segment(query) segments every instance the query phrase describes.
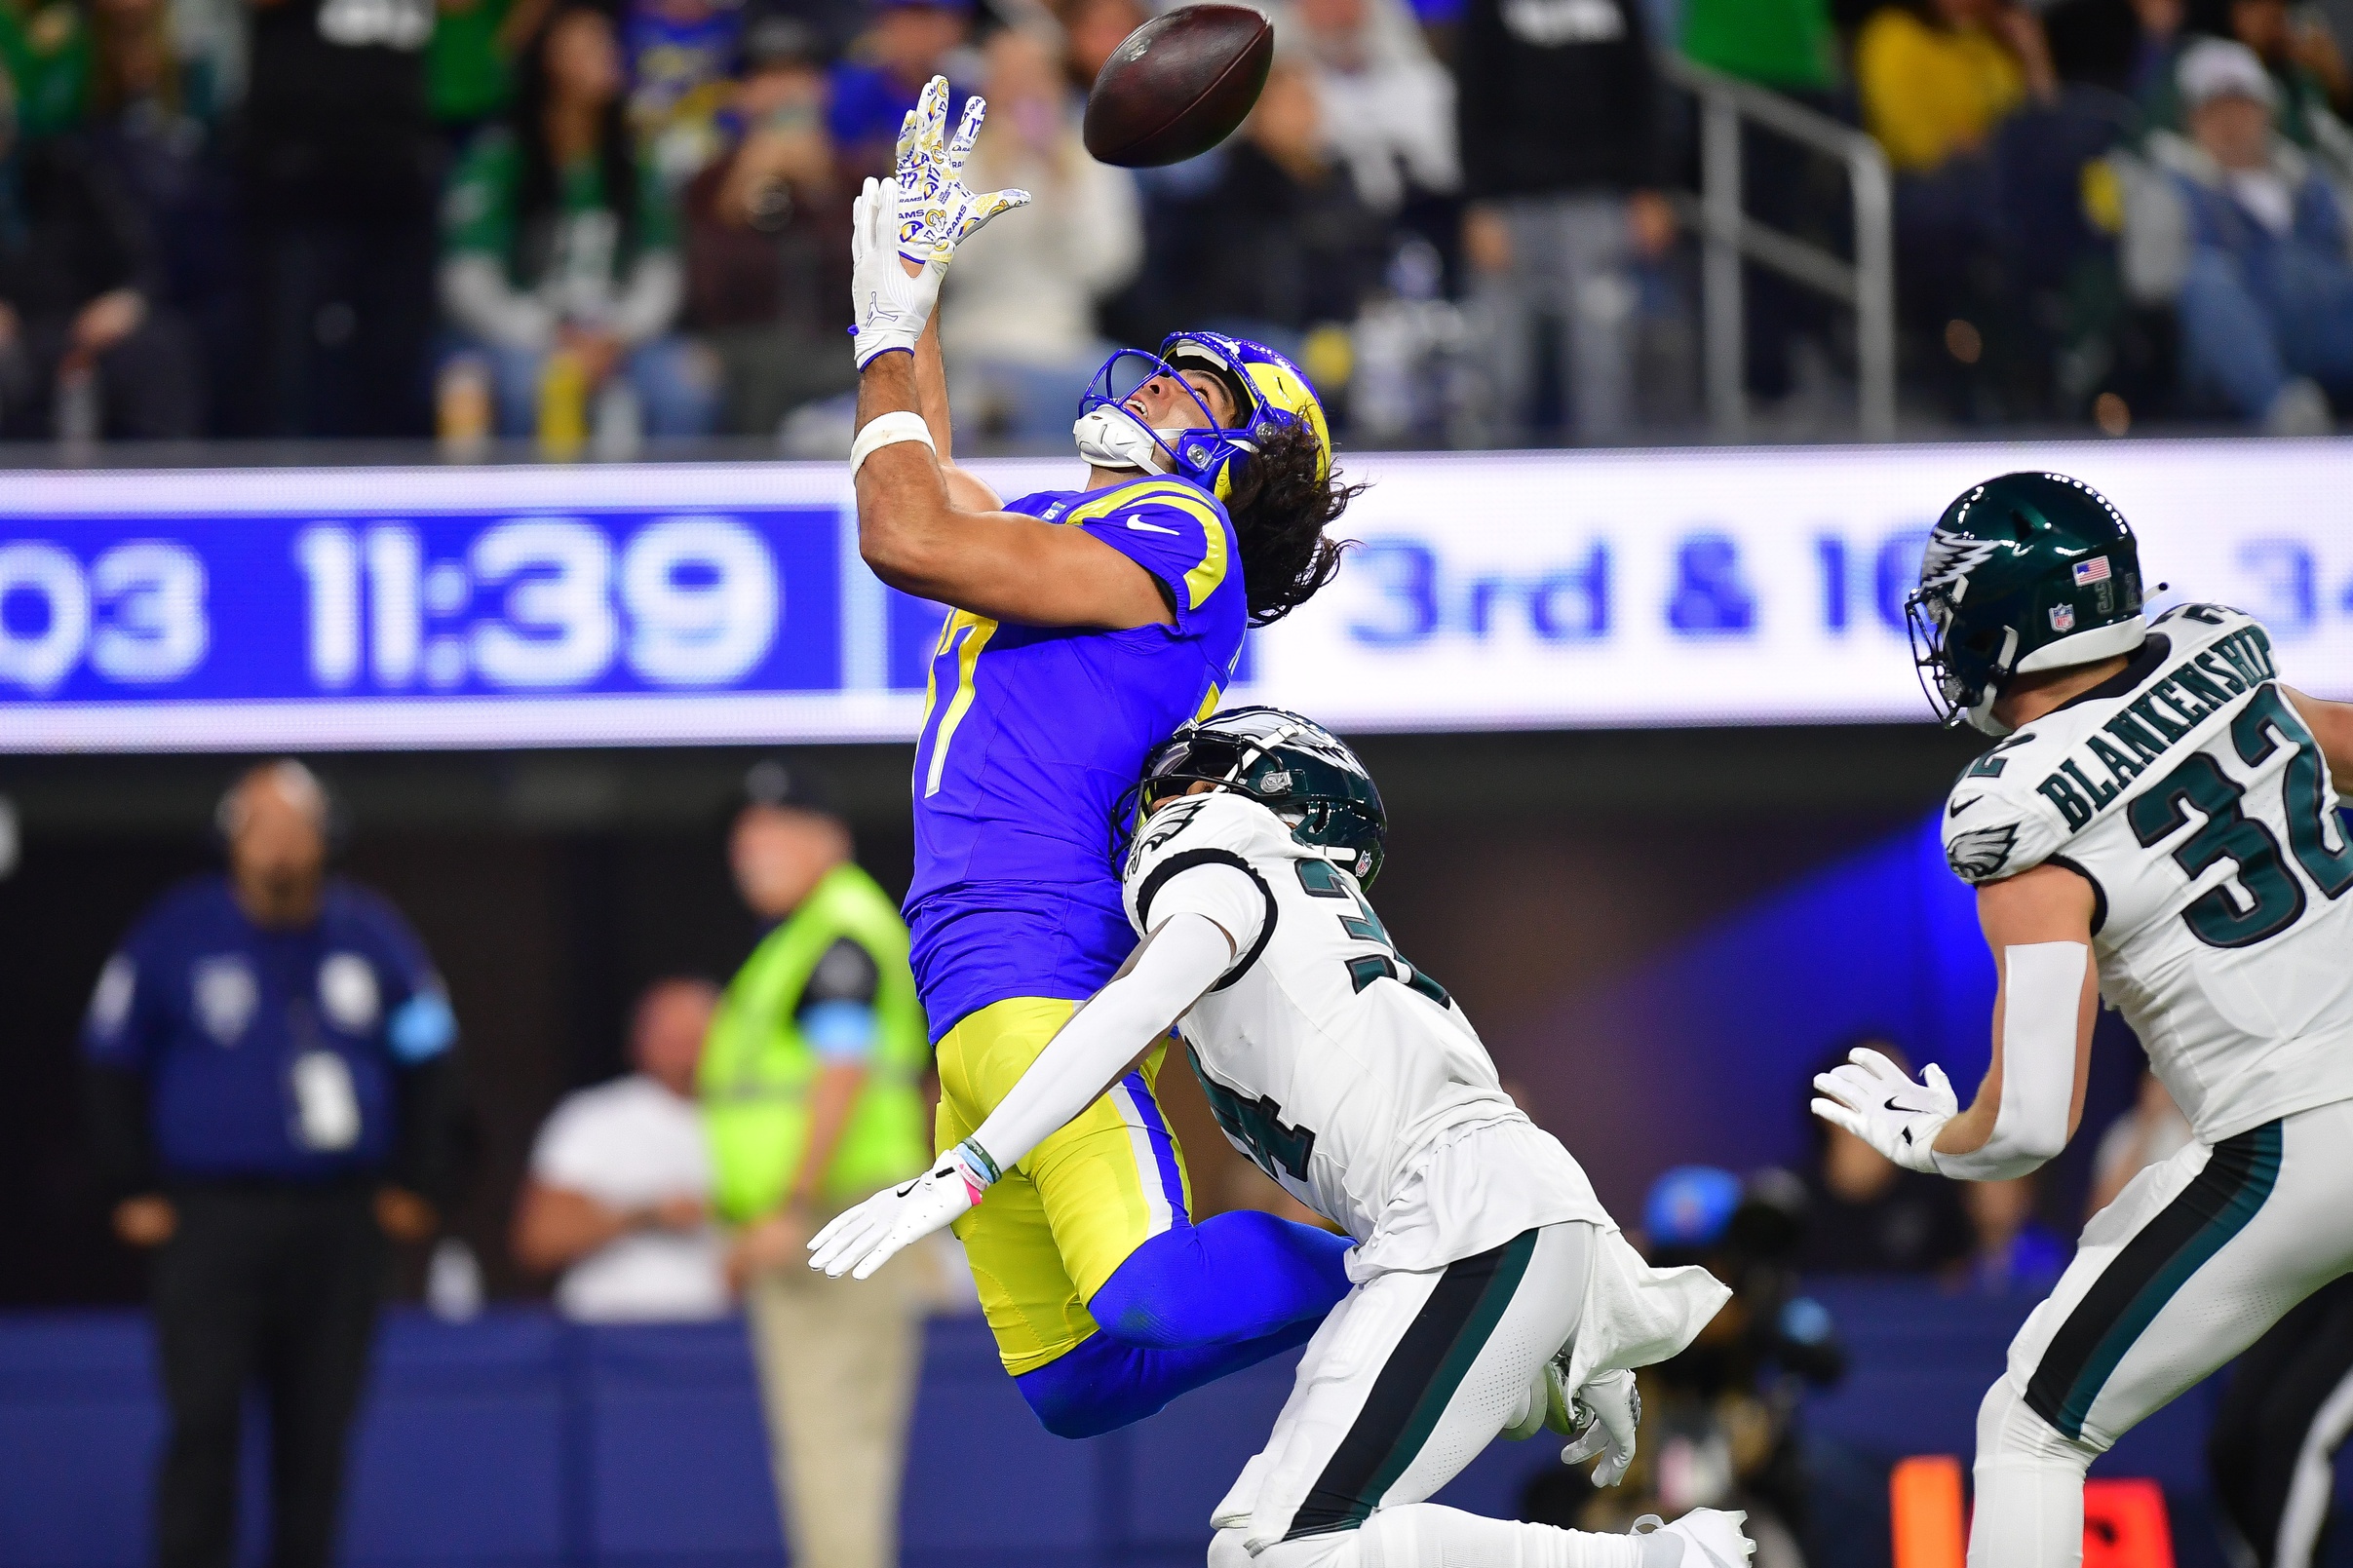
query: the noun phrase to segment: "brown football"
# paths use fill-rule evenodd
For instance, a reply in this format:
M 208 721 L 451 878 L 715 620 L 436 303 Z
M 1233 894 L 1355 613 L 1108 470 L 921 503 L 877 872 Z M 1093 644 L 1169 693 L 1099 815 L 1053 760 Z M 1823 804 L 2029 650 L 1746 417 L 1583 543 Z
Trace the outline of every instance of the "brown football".
M 1273 53 L 1273 29 L 1267 18 L 1247 6 L 1201 2 L 1150 19 L 1126 38 L 1108 57 L 1089 94 L 1082 134 L 1087 150 L 1102 163 L 1133 168 L 1164 166 L 1197 156 L 1221 142 L 1248 115 L 1267 78 Z

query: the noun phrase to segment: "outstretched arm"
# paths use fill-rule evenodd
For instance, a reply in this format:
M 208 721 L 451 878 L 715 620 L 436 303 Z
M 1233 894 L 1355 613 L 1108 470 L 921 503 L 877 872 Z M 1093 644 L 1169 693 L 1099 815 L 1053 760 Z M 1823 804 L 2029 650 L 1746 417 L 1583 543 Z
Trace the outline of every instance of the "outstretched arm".
M 943 276 L 957 247 L 994 216 L 1030 200 L 1018 189 L 976 195 L 965 186 L 962 173 L 985 106 L 974 97 L 953 138 L 945 134 L 947 82 L 935 77 L 903 129 L 894 178 L 868 182 L 852 208 L 854 351 L 861 373 L 853 461 L 862 556 L 879 578 L 899 589 L 995 619 L 1041 626 L 1085 626 L 1118 630 L 1173 622 L 1173 614 L 1147 570 L 1086 532 L 1001 511 L 993 493 L 953 468 L 947 396 L 934 311 Z
M 1117 630 L 1173 622 L 1173 614 L 1148 572 L 1134 560 L 1085 532 L 1018 514 L 977 508 L 994 505 L 995 497 L 919 441 L 904 440 L 873 450 L 856 471 L 861 555 L 877 576 L 895 588 L 995 619 L 1039 626 L 1087 626 Z M 870 362 L 861 375 L 857 418 L 861 431 L 877 418 L 893 412 L 917 412 L 940 440 L 946 422 L 944 379 L 928 408 L 922 392 L 926 357 L 920 348 L 911 354 L 885 352 Z M 931 374 L 939 373 L 936 347 L 929 357 Z
M 1985 1180 L 2024 1175 L 2062 1152 L 2081 1118 L 2099 993 L 2090 945 L 2095 895 L 2086 879 L 2063 866 L 2047 863 L 1979 889 L 1980 921 L 1995 960 L 1999 979 L 1991 1064 L 1972 1105 L 1962 1111 L 1942 1070 L 1931 1063 L 1915 1083 L 1875 1051 L 1858 1049 L 1848 1064 L 1817 1077 L 1814 1114 L 1862 1137 L 1900 1166 L 1960 1179 Z
M 1000 1170 L 1020 1164 L 1046 1138 L 1075 1118 L 1129 1071 L 1217 979 L 1236 955 L 1231 937 L 1208 917 L 1187 912 L 1171 918 L 1140 944 L 1119 975 L 1077 1013 L 969 1139 L 968 1146 L 984 1155 Z
M 970 472 L 959 467 L 952 461 L 952 419 L 939 330 L 939 320 L 936 312 L 913 348 L 916 407 L 932 436 L 935 451 L 951 505 L 962 512 L 994 513 L 1002 510 L 1002 500 L 988 484 Z
M 1058 1033 L 971 1137 L 943 1156 L 930 1173 L 872 1198 L 839 1216 L 813 1240 L 811 1265 L 836 1278 L 846 1272 L 868 1279 L 896 1251 L 948 1224 L 979 1204 L 987 1187 L 1107 1090 L 1219 976 L 1235 958 L 1234 942 L 1221 927 L 1202 914 L 1176 913 L 1148 937 L 1122 971 Z

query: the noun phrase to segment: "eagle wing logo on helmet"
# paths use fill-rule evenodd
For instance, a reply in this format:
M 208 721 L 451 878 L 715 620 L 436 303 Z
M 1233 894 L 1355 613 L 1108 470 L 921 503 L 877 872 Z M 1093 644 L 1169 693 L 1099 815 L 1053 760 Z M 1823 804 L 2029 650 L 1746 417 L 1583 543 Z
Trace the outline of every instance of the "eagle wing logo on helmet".
M 1965 882 L 1978 883 L 1994 877 L 2007 862 L 2018 835 L 2016 824 L 2001 824 L 1956 834 L 1948 847 L 1948 863 L 1953 872 Z
M 1939 528 L 1931 533 L 1922 563 L 1920 585 L 1924 589 L 1940 588 L 1964 579 L 1992 555 L 1997 548 L 1997 542 Z

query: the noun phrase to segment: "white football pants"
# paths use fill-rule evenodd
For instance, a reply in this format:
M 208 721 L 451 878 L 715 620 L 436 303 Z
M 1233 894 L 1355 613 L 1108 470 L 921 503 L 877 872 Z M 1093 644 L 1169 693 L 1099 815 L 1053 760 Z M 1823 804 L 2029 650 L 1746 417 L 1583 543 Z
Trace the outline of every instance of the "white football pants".
M 1482 1517 L 1425 1503 L 1506 1427 L 1524 1418 L 1538 1369 L 1570 1339 L 1582 1309 L 1596 1238 L 1593 1225 L 1579 1222 L 1549 1225 L 1434 1273 L 1382 1275 L 1353 1288 L 1310 1340 L 1268 1444 L 1250 1464 L 1214 1517 L 1210 1568 L 1655 1568 L 1680 1560 L 1679 1541 L 1591 1534 Z
M 2014 1339 L 2005 1376 L 1987 1393 L 1979 1415 L 1970 1568 L 2075 1568 L 2082 1556 L 2082 1483 L 2088 1465 L 2132 1427 L 2244 1351 L 2293 1307 L 2331 1280 L 2353 1270 L 2353 1100 L 2293 1114 L 2210 1146 L 2195 1142 L 2141 1174 L 2085 1227 L 2075 1259 Z

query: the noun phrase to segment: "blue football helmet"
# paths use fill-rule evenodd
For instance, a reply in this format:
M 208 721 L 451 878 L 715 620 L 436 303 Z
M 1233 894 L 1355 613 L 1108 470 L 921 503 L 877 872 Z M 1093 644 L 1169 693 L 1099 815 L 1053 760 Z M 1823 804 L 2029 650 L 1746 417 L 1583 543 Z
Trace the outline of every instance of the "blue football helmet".
M 1318 479 L 1330 477 L 1331 445 L 1327 420 L 1312 384 L 1292 360 L 1259 343 L 1209 331 L 1185 331 L 1168 336 L 1156 356 L 1137 349 L 1119 349 L 1099 368 L 1081 400 L 1076 434 L 1084 456 L 1147 468 L 1156 452 L 1161 469 L 1189 478 L 1224 500 L 1238 472 L 1269 431 L 1304 423 L 1313 434 L 1319 455 Z M 1185 386 L 1211 428 L 1167 432 L 1151 431 L 1124 407 L 1124 399 L 1152 377 L 1167 374 Z M 1208 370 L 1219 376 L 1245 416 L 1234 427 L 1219 426 L 1205 399 L 1176 373 L 1186 368 Z

